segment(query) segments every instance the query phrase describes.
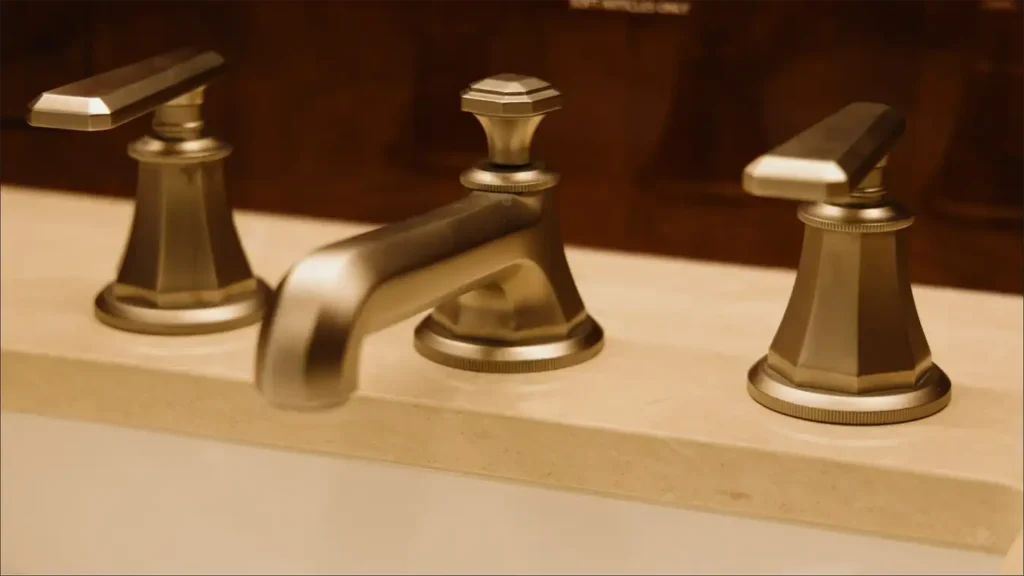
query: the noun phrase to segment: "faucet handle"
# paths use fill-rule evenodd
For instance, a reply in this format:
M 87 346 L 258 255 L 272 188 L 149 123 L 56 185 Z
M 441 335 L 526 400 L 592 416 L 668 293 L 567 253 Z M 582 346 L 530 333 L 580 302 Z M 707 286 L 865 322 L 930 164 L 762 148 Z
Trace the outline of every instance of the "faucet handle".
M 906 122 L 901 114 L 884 104 L 861 102 L 849 105 L 750 163 L 743 172 L 743 188 L 752 195 L 811 202 L 823 202 L 833 204 L 848 204 L 876 200 L 885 190 L 881 174 L 888 154 L 903 133 Z
M 190 133 L 199 131 L 202 125 L 198 109 L 202 101 L 201 89 L 221 72 L 224 66 L 224 59 L 216 52 L 184 48 L 68 84 L 43 93 L 29 104 L 28 123 L 33 126 L 68 130 L 87 131 L 109 130 L 167 104 L 165 118 L 154 118 L 154 126 L 158 132 L 170 131 Z
M 473 113 L 483 127 L 487 137 L 490 163 L 502 166 L 516 167 L 530 164 L 530 148 L 534 132 L 546 113 L 561 109 L 561 94 L 547 82 L 537 78 L 514 74 L 500 74 L 474 82 L 461 93 L 461 110 Z
M 28 121 L 32 126 L 81 131 L 109 130 L 152 111 L 152 134 L 130 142 L 126 153 L 138 162 L 134 218 L 117 276 L 95 299 L 95 314 L 99 320 L 117 329 L 150 334 L 204 334 L 234 329 L 260 320 L 271 294 L 268 285 L 252 273 L 235 226 L 224 183 L 223 161 L 232 152 L 231 146 L 215 138 L 202 136 L 203 122 L 200 111 L 205 86 L 224 69 L 224 59 L 218 53 L 185 48 L 148 59 L 42 93 L 29 104 Z

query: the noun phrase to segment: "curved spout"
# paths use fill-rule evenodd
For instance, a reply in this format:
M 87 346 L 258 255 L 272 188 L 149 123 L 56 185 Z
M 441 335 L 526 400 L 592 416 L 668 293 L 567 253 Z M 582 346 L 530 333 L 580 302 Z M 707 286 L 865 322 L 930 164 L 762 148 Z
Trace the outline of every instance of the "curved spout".
M 256 371 L 256 386 L 272 403 L 281 408 L 299 410 L 326 408 L 344 403 L 355 388 L 354 381 L 358 369 L 354 362 L 343 362 L 350 348 L 348 344 L 354 338 L 356 310 L 366 296 L 346 297 L 345 290 L 361 285 L 357 269 L 346 274 L 345 264 L 352 261 L 338 251 L 339 243 L 318 250 L 295 265 L 281 282 L 265 314 L 259 336 Z M 342 369 L 350 365 L 348 377 L 343 377 Z
M 559 242 L 557 252 L 550 249 L 548 234 L 558 234 L 555 218 L 543 194 L 519 196 L 475 191 L 463 199 L 422 216 L 380 228 L 322 248 L 297 263 L 281 282 L 262 324 L 257 353 L 256 386 L 276 407 L 297 410 L 326 409 L 344 404 L 356 388 L 362 339 L 367 335 L 479 287 L 502 282 L 518 264 L 526 262 L 568 289 L 548 295 L 562 324 L 583 313 L 582 302 L 571 279 Z

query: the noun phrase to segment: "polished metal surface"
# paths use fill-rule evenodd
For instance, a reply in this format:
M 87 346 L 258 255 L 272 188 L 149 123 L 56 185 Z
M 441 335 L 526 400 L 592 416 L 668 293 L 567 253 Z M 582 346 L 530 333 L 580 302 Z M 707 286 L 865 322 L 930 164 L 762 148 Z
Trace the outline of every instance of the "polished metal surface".
M 532 138 L 544 115 L 561 107 L 561 94 L 547 83 L 539 79 L 511 74 L 501 74 L 475 82 L 461 93 L 461 109 L 473 114 L 483 127 L 487 140 L 489 154 L 487 158 L 461 174 L 460 182 L 470 190 L 513 193 L 535 192 L 555 186 L 559 179 L 558 174 L 545 170 L 541 163 L 531 162 L 530 155 Z
M 755 400 L 773 410 L 807 420 L 839 424 L 891 424 L 922 418 L 942 410 L 950 401 L 951 388 L 948 376 L 934 363 L 916 309 L 907 271 L 906 233 L 914 218 L 902 205 L 888 199 L 883 176 L 888 154 L 902 134 L 906 122 L 897 112 L 882 104 L 854 103 L 747 165 L 742 185 L 751 194 L 809 202 L 798 209 L 798 217 L 805 225 L 804 242 L 793 292 L 768 354 L 752 367 L 748 375 L 748 391 Z
M 69 84 L 43 93 L 30 103 L 29 124 L 40 127 L 90 131 L 110 129 L 147 113 L 177 97 L 203 87 L 213 79 L 224 68 L 224 60 L 218 53 L 210 51 L 202 52 L 187 48 L 158 56 Z
M 848 106 L 755 160 L 746 167 L 743 177 L 743 188 L 752 195 L 810 202 L 824 202 L 842 204 L 860 202 L 862 193 L 881 188 L 880 175 L 888 152 L 903 134 L 905 122 L 901 115 L 886 105 L 874 103 L 855 103 Z M 867 179 L 873 172 L 877 177 L 875 182 Z
M 485 131 L 491 156 L 461 176 L 469 196 L 432 212 L 323 247 L 295 264 L 278 287 L 274 301 L 262 324 L 256 360 L 256 386 L 275 406 L 298 410 L 325 409 L 345 404 L 357 386 L 360 350 L 365 336 L 434 307 L 432 312 L 415 328 L 415 349 L 426 358 L 450 367 L 485 372 L 531 372 L 571 366 L 596 356 L 603 344 L 603 330 L 586 312 L 565 257 L 552 189 L 558 177 L 530 159 L 531 138 L 544 114 L 560 107 L 560 94 L 548 84 L 535 78 L 504 74 L 479 81 L 462 93 L 462 108 L 476 115 Z
M 130 143 L 127 153 L 139 162 L 135 211 L 131 231 L 116 280 L 101 291 L 95 300 L 95 313 L 102 322 L 119 329 L 150 334 L 194 334 L 216 332 L 251 324 L 261 319 L 270 290 L 264 282 L 253 275 L 238 236 L 224 187 L 223 161 L 231 152 L 230 146 L 214 138 L 203 136 L 202 106 L 205 86 L 223 68 L 223 59 L 216 53 L 183 49 L 45 92 L 31 103 L 27 121 L 34 126 L 87 131 L 110 129 L 151 111 L 153 134 Z

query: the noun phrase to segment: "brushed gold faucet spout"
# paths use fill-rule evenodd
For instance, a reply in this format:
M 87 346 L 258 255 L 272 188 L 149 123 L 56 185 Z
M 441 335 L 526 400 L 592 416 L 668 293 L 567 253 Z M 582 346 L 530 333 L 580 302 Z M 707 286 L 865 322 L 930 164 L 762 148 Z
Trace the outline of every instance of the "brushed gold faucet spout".
M 587 343 L 600 336 L 598 326 L 587 316 L 561 248 L 554 205 L 547 194 L 517 195 L 473 191 L 465 198 L 438 210 L 321 248 L 296 264 L 282 281 L 262 327 L 258 346 L 256 386 L 273 404 L 286 409 L 326 409 L 344 404 L 356 388 L 362 340 L 368 335 L 438 305 L 417 330 L 417 348 L 431 359 L 458 367 L 500 370 L 503 361 L 519 360 L 518 365 L 551 359 L 544 350 L 567 344 L 582 327 Z M 468 359 L 445 354 L 448 347 L 476 350 Z
M 308 410 L 325 409 L 345 404 L 357 387 L 361 343 L 366 336 L 433 307 L 433 311 L 414 330 L 415 349 L 428 360 L 454 368 L 486 372 L 532 372 L 567 367 L 594 357 L 603 347 L 603 330 L 586 312 L 564 254 L 553 191 L 559 176 L 530 161 L 530 141 L 543 115 L 560 107 L 560 93 L 543 80 L 503 73 L 477 82 L 462 93 L 462 109 L 476 115 L 487 135 L 490 157 L 462 173 L 460 180 L 470 193 L 465 198 L 429 213 L 323 247 L 296 264 L 281 282 L 262 324 L 257 353 L 256 387 L 270 402 L 284 409 Z

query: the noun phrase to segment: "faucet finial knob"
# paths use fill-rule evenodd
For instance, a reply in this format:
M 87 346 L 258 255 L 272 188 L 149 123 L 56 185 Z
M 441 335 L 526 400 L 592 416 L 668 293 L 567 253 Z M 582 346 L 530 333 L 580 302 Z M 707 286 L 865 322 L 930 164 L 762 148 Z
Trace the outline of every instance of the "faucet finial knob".
M 529 165 L 530 161 L 530 148 L 533 135 L 544 115 L 561 108 L 561 94 L 547 82 L 537 78 L 515 74 L 499 74 L 475 82 L 461 93 L 461 110 L 472 113 L 478 119 L 486 132 L 489 150 L 489 161 L 493 164 L 512 167 Z

